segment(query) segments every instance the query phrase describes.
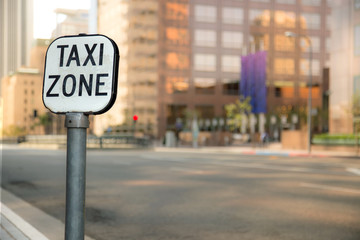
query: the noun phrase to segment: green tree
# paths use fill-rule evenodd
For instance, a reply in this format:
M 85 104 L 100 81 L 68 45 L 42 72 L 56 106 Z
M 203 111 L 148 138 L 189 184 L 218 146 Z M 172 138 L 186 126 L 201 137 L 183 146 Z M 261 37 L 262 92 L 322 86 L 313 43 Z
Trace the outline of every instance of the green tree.
M 228 125 L 230 129 L 230 131 L 235 131 L 241 127 L 243 116 L 250 113 L 252 108 L 250 104 L 251 99 L 252 98 L 248 97 L 241 101 L 239 100 L 234 101 L 236 102 L 225 105 L 226 115 L 226 116 L 228 120 Z
M 353 116 L 353 127 L 354 127 L 353 131 L 355 135 L 356 143 L 356 149 L 357 155 L 359 152 L 359 141 L 360 123 L 360 93 L 356 93 L 358 94 L 354 94 L 353 97 L 351 107 L 351 113 Z
M 3 132 L 4 136 L 11 137 L 17 137 L 26 135 L 26 131 L 24 127 L 20 127 L 15 125 L 10 125 L 10 126 L 3 130 Z
M 34 129 L 35 127 L 42 126 L 44 129 L 46 133 L 46 128 L 51 124 L 52 120 L 50 116 L 50 114 L 46 113 L 42 114 L 37 116 L 37 121 L 33 124 L 31 128 Z

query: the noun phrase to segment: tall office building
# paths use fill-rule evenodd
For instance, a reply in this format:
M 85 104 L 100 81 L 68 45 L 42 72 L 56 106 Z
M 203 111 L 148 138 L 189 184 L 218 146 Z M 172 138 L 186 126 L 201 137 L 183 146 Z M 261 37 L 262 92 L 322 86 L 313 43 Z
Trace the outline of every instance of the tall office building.
M 80 9 L 75 10 L 69 9 L 56 9 L 55 12 L 57 17 L 57 21 L 59 21 L 60 17 L 60 16 L 64 18 L 64 20 L 60 22 L 57 22 L 56 28 L 54 30 L 52 34 L 52 38 L 54 39 L 61 36 L 70 35 L 76 35 L 80 33 L 88 33 L 89 17 L 88 10 Z
M 124 64 L 120 71 L 120 78 L 124 88 L 124 95 L 121 103 L 126 113 L 138 113 L 140 119 L 147 113 L 155 112 L 143 120 L 144 132 L 147 118 L 154 128 L 154 133 L 158 136 L 164 136 L 166 130 L 175 128 L 176 119 L 182 119 L 185 126 L 186 112 L 197 112 L 201 129 L 210 129 L 209 124 L 213 119 L 225 118 L 224 105 L 233 102 L 240 96 L 241 57 L 260 51 L 266 51 L 267 61 L 266 60 L 267 113 L 282 114 L 289 118 L 295 107 L 305 113 L 307 109 L 310 55 L 306 39 L 310 39 L 312 44 L 312 82 L 313 108 L 322 108 L 323 103 L 324 79 L 329 56 L 328 41 L 331 33 L 327 18 L 331 11 L 327 0 L 247 0 L 239 1 L 229 0 L 225 1 L 215 0 L 168 0 L 146 1 L 99 0 L 99 33 L 109 34 L 120 46 L 120 54 Z M 289 39 L 285 35 L 286 30 L 293 32 L 297 37 Z
M 330 73 L 331 78 L 330 85 L 330 133 L 353 133 L 354 129 L 353 128 L 355 120 L 360 121 L 360 116 L 353 116 L 351 109 L 356 96 L 360 96 L 360 9 L 360 1 L 356 0 L 345 1 L 337 0 L 333 0 L 333 9 L 331 17 L 331 29 L 334 34 L 332 36 L 331 48 Z
M 0 0 L 0 75 L 0 79 L 9 74 L 16 71 L 18 67 L 29 65 L 29 57 L 33 36 L 33 0 Z
M 118 92 L 117 100 L 113 107 L 107 113 L 95 117 L 94 122 L 95 127 L 94 132 L 100 134 L 107 130 L 108 126 L 114 126 L 122 124 L 126 124 L 131 128 L 133 115 L 139 115 L 139 119 L 137 122 L 137 128 L 155 134 L 157 126 L 157 104 L 158 64 L 158 1 L 154 0 L 125 1 L 113 0 L 100 0 L 98 7 L 98 33 L 107 35 L 117 43 L 120 53 Z
M 2 124 L 4 134 L 9 136 L 19 134 L 33 134 L 54 133 L 58 133 L 55 128 L 54 124 L 56 119 L 52 119 L 51 125 L 41 126 L 40 122 L 40 118 L 44 118 L 46 113 L 47 117 L 49 114 L 42 102 L 42 84 L 44 69 L 45 56 L 47 48 L 51 41 L 47 39 L 38 39 L 32 42 L 34 43 L 30 52 L 30 61 L 29 66 L 17 68 L 16 71 L 9 75 L 5 76 L 2 80 L 2 96 L 3 104 L 2 109 L 4 113 L 3 118 L 3 126 Z M 60 125 L 63 130 L 63 120 Z

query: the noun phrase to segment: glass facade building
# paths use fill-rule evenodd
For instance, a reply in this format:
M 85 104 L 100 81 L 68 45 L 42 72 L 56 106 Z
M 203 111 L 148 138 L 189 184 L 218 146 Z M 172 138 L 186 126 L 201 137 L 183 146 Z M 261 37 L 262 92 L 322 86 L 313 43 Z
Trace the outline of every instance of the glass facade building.
M 167 129 L 173 129 L 177 118 L 186 119 L 186 112 L 193 111 L 197 112 L 202 121 L 213 119 L 225 118 L 224 105 L 239 99 L 241 75 L 241 57 L 259 51 L 267 51 L 266 75 L 267 97 L 267 113 L 286 114 L 295 107 L 306 108 L 309 76 L 309 47 L 303 36 L 311 38 L 313 58 L 311 62 L 313 83 L 313 107 L 322 107 L 323 101 L 322 92 L 327 91 L 323 87 L 324 78 L 323 69 L 328 67 L 330 28 L 328 21 L 331 10 L 328 0 L 193 0 L 123 1 L 99 0 L 99 33 L 106 33 L 107 21 L 121 26 L 119 17 L 106 20 L 109 14 L 102 15 L 101 11 L 106 12 L 105 3 L 115 2 L 128 5 L 124 11 L 128 11 L 122 21 L 128 22 L 127 29 L 114 34 L 127 36 L 127 47 L 125 59 L 128 68 L 120 70 L 120 78 L 126 76 L 124 80 L 127 87 L 125 112 L 139 113 L 141 119 L 141 113 L 136 105 L 141 103 L 140 99 L 150 93 L 150 98 L 144 101 L 154 114 L 148 117 L 154 135 L 162 137 Z M 146 52 L 153 50 L 143 59 L 144 54 L 138 45 L 132 45 L 131 38 L 138 31 L 134 30 L 142 25 L 141 34 L 149 33 L 142 40 L 146 47 Z M 144 13 L 146 7 L 157 14 L 136 17 L 137 24 L 131 24 L 132 11 L 137 3 Z M 141 69 L 153 62 L 151 73 L 144 76 L 145 88 L 135 85 L 139 83 Z M 289 38 L 284 35 L 287 30 L 298 34 L 298 38 Z M 131 69 L 132 64 L 137 64 L 138 68 Z M 133 51 L 136 52 L 131 59 L 129 54 Z M 154 25 L 146 26 L 153 21 Z M 134 92 L 139 95 L 134 98 Z M 150 42 L 149 36 L 153 36 Z

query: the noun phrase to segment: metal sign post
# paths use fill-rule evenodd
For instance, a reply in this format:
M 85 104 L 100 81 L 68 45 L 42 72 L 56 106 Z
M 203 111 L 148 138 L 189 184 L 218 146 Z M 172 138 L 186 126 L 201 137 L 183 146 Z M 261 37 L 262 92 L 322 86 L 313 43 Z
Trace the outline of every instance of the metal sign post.
M 111 108 L 115 101 L 117 93 L 117 83 L 118 73 L 119 51 L 117 46 L 114 41 L 103 35 L 91 35 L 82 34 L 75 36 L 66 36 L 55 39 L 49 46 L 46 54 L 43 87 L 43 100 L 45 107 L 55 114 L 66 114 L 65 125 L 67 129 L 67 143 L 66 196 L 66 207 L 65 240 L 84 240 L 85 201 L 86 165 L 86 132 L 89 125 L 88 114 L 102 114 Z
M 89 121 L 88 117 L 82 113 L 66 113 L 65 126 L 67 129 L 67 153 L 66 186 L 66 212 L 65 235 L 65 240 L 75 240 L 84 239 L 84 227 L 85 205 L 86 168 L 86 131 L 89 126 Z

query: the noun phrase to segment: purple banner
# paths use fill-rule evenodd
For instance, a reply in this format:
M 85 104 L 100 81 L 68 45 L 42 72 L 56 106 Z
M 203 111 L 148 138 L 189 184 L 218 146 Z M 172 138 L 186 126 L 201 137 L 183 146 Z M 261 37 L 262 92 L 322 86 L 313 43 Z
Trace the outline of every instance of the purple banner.
M 266 98 L 267 94 L 266 87 L 266 62 L 267 54 L 264 50 L 256 53 L 241 57 L 241 70 L 240 93 L 245 97 L 251 96 L 251 103 L 253 113 L 266 113 L 266 104 L 267 106 Z

